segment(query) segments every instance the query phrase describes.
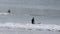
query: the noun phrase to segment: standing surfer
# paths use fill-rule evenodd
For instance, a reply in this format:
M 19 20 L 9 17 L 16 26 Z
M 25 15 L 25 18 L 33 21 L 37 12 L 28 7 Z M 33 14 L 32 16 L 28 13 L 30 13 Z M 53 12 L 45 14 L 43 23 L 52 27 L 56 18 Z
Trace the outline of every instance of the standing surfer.
M 34 23 L 35 25 L 34 20 L 34 16 L 31 21 L 33 25 Z

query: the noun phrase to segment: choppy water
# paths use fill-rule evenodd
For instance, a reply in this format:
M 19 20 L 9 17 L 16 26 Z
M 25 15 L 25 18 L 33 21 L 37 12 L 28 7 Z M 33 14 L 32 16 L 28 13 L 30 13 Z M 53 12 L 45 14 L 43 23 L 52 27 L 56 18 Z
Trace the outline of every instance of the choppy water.
M 4 23 L 5 22 L 9 22 L 22 23 L 31 23 L 32 16 L 33 18 L 34 16 L 36 25 L 38 23 L 51 24 L 59 24 L 60 26 L 60 16 L 43 16 L 41 15 L 37 16 L 39 15 L 35 15 L 23 14 L 21 15 L 9 14 L 4 15 L 6 14 L 0 14 L 0 22 Z

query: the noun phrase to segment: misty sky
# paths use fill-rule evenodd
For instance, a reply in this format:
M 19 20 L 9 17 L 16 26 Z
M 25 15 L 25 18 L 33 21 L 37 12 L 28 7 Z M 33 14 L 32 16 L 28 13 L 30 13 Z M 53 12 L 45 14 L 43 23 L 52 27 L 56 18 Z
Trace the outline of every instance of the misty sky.
M 56 15 L 60 15 L 60 0 L 0 0 L 0 11 L 3 11 L 4 10 L 5 11 L 5 9 L 15 9 L 16 11 L 19 10 L 21 14 L 22 12 L 27 13 L 27 12 L 32 14 L 36 14 L 39 15 L 39 14 L 46 14 L 46 15 L 48 14 L 48 15 L 53 15 L 56 14 Z M 22 10 L 21 8 L 23 8 Z M 36 12 L 38 12 L 36 13 Z M 46 14 L 46 13 L 48 13 Z M 25 12 L 24 11 L 25 11 Z M 50 13 L 51 13 L 51 14 Z M 54 13 L 54 14 L 53 13 Z

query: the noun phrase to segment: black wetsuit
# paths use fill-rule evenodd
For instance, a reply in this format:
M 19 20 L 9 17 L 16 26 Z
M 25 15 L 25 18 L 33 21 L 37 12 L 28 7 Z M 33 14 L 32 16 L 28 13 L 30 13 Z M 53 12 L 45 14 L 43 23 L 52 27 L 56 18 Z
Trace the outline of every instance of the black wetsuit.
M 10 10 L 8 10 L 8 13 L 10 13 Z
M 34 16 L 32 19 L 32 24 L 36 24 L 34 22 Z

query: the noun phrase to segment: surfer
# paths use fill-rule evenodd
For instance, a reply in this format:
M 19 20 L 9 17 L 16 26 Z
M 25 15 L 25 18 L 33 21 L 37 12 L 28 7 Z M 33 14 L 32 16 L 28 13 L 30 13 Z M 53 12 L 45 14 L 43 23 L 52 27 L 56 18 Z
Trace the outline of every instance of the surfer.
M 35 25 L 34 20 L 34 16 L 31 21 L 33 25 L 34 23 Z
M 12 11 L 8 10 L 8 14 L 9 13 Z

